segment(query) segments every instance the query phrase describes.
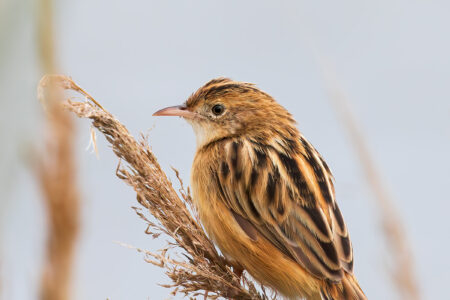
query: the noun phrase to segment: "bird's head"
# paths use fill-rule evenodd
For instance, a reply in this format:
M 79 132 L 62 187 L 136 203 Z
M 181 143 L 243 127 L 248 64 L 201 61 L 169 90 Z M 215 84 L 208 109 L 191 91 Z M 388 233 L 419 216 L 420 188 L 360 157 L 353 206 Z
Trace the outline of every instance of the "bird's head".
M 271 96 L 257 88 L 252 83 L 238 82 L 225 78 L 218 78 L 210 81 L 191 95 L 184 104 L 165 108 L 154 113 L 153 116 L 180 116 L 187 120 L 192 126 L 195 132 L 197 140 L 197 146 L 201 147 L 214 141 L 235 136 L 245 135 L 259 141 L 282 135 L 289 136 L 296 134 L 295 122 L 290 113 L 274 100 Z

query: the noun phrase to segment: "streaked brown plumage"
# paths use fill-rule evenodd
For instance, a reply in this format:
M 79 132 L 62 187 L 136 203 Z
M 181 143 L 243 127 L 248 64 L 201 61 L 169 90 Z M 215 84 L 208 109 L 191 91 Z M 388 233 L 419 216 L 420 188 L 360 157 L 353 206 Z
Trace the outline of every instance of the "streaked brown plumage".
M 272 287 L 288 298 L 327 299 L 366 299 L 353 274 L 353 252 L 347 229 L 334 197 L 333 177 L 326 163 L 310 143 L 301 135 L 291 114 L 275 101 L 271 96 L 248 83 L 237 82 L 224 78 L 219 78 L 210 81 L 193 94 L 183 106 L 171 107 L 159 111 L 154 115 L 175 115 L 184 117 L 193 126 L 197 139 L 197 152 L 193 164 L 191 182 L 196 203 L 202 223 L 210 236 L 225 255 L 237 266 L 244 268 L 257 280 Z

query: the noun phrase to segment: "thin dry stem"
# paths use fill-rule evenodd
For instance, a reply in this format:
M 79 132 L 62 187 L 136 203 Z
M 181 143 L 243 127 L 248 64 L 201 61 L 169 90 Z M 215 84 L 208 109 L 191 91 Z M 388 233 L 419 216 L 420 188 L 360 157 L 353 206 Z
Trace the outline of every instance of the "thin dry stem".
M 44 196 L 43 198 L 47 216 L 48 226 L 46 250 L 46 255 L 41 276 L 40 299 L 51 300 L 65 300 L 70 298 L 70 287 L 73 263 L 77 238 L 79 231 L 79 200 L 76 165 L 74 159 L 73 146 L 75 138 L 75 133 L 72 119 L 58 101 L 59 95 L 57 91 L 50 89 L 45 97 L 39 97 L 47 110 L 46 120 L 47 134 L 45 141 L 46 148 L 39 157 L 35 172 Z M 41 0 L 39 4 L 38 25 L 40 62 L 45 73 L 54 72 L 56 68 L 53 39 L 53 31 L 52 0 Z
M 168 178 L 162 170 L 144 137 L 138 142 L 133 138 L 125 127 L 111 114 L 99 106 L 97 102 L 73 102 L 69 100 L 64 102 L 66 109 L 74 113 L 81 118 L 88 118 L 92 120 L 92 124 L 103 134 L 120 160 L 116 175 L 136 191 L 138 203 L 145 209 L 135 208 L 137 214 L 146 222 L 148 227 L 146 233 L 150 234 L 155 238 L 162 234 L 170 237 L 174 240 L 165 248 L 156 252 L 139 250 L 145 254 L 146 261 L 165 269 L 172 283 L 164 286 L 172 289 L 174 294 L 181 293 L 193 297 L 201 295 L 214 299 L 219 297 L 241 299 L 269 299 L 265 292 L 259 293 L 252 282 L 244 276 L 242 280 L 233 273 L 231 264 L 222 256 L 218 253 L 214 245 L 206 235 L 196 215 L 190 194 L 182 187 L 180 191 L 182 200 L 177 194 Z M 43 77 L 39 91 L 40 95 L 46 95 L 46 87 L 50 86 L 73 90 L 87 96 L 85 92 L 68 77 L 57 75 Z M 146 216 L 148 212 L 158 221 L 154 222 Z M 92 101 L 92 97 L 87 98 Z
M 379 209 L 382 227 L 389 253 L 392 257 L 393 268 L 390 271 L 393 282 L 402 299 L 418 300 L 421 298 L 419 284 L 415 272 L 413 255 L 408 241 L 406 232 L 402 223 L 400 216 L 395 208 L 394 202 L 386 187 L 371 155 L 366 141 L 360 129 L 361 128 L 351 111 L 349 103 L 344 93 L 334 81 L 329 78 L 330 95 L 335 109 L 350 135 L 351 139 L 356 151 L 368 182 L 375 196 Z
M 48 73 L 53 73 L 57 69 L 56 65 L 55 52 L 53 33 L 54 28 L 53 23 L 53 5 L 52 0 L 40 0 L 38 7 L 39 10 L 38 15 L 38 37 L 39 55 L 42 69 Z
M 73 149 L 74 137 L 73 121 L 67 113 L 63 111 L 60 105 L 49 105 L 49 116 L 47 121 L 48 133 L 45 152 L 41 158 L 36 172 L 44 197 L 44 203 L 46 208 L 48 225 L 46 259 L 41 280 L 41 299 L 50 300 L 70 299 L 70 281 L 76 242 L 79 231 L 79 198 Z

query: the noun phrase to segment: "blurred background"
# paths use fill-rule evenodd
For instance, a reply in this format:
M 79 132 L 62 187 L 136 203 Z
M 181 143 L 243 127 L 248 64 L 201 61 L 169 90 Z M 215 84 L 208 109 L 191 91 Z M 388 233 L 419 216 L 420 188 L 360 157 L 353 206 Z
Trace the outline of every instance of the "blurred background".
M 302 132 L 325 158 L 335 175 L 337 199 L 349 228 L 353 243 L 356 275 L 369 299 L 402 299 L 391 280 L 392 261 L 380 221 L 380 210 L 366 177 L 349 133 L 333 105 L 333 90 L 337 87 L 343 94 L 358 122 L 358 128 L 366 140 L 374 161 L 399 213 L 398 221 L 404 226 L 422 299 L 443 299 L 450 276 L 450 240 L 448 216 L 449 208 L 450 158 L 450 5 L 448 1 L 220 1 L 141 1 L 61 0 L 53 2 L 54 57 L 59 73 L 69 75 L 137 136 L 141 132 L 149 135 L 150 145 L 174 183 L 176 179 L 169 166 L 176 167 L 187 184 L 195 149 L 195 138 L 189 125 L 181 119 L 151 117 L 152 112 L 169 105 L 179 104 L 209 79 L 221 76 L 254 83 L 273 96 L 294 115 Z M 47 221 L 40 188 L 31 167 L 45 135 L 44 113 L 36 97 L 36 87 L 44 71 L 39 50 L 38 20 L 43 1 L 19 0 L 1 0 L 0 6 L 0 294 L 2 299 L 37 299 L 45 251 Z M 136 205 L 135 193 L 114 175 L 118 161 L 102 136 L 98 136 L 99 159 L 88 150 L 90 123 L 85 120 L 75 120 L 78 138 L 75 146 L 81 201 L 81 230 L 77 241 L 72 286 L 73 299 L 178 299 L 157 284 L 169 282 L 161 269 L 144 262 L 140 253 L 118 245 L 116 241 L 155 251 L 164 244 L 144 234 L 146 226 L 130 207 Z

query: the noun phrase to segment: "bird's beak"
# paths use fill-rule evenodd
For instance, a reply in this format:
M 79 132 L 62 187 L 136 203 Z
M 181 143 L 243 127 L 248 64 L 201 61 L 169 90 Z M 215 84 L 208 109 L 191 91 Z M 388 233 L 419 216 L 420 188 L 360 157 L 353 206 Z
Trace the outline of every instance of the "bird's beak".
M 181 105 L 177 106 L 173 106 L 162 109 L 157 111 L 158 112 L 153 113 L 153 116 L 178 116 L 191 119 L 195 117 L 196 113 L 189 110 L 187 108 L 185 105 Z

